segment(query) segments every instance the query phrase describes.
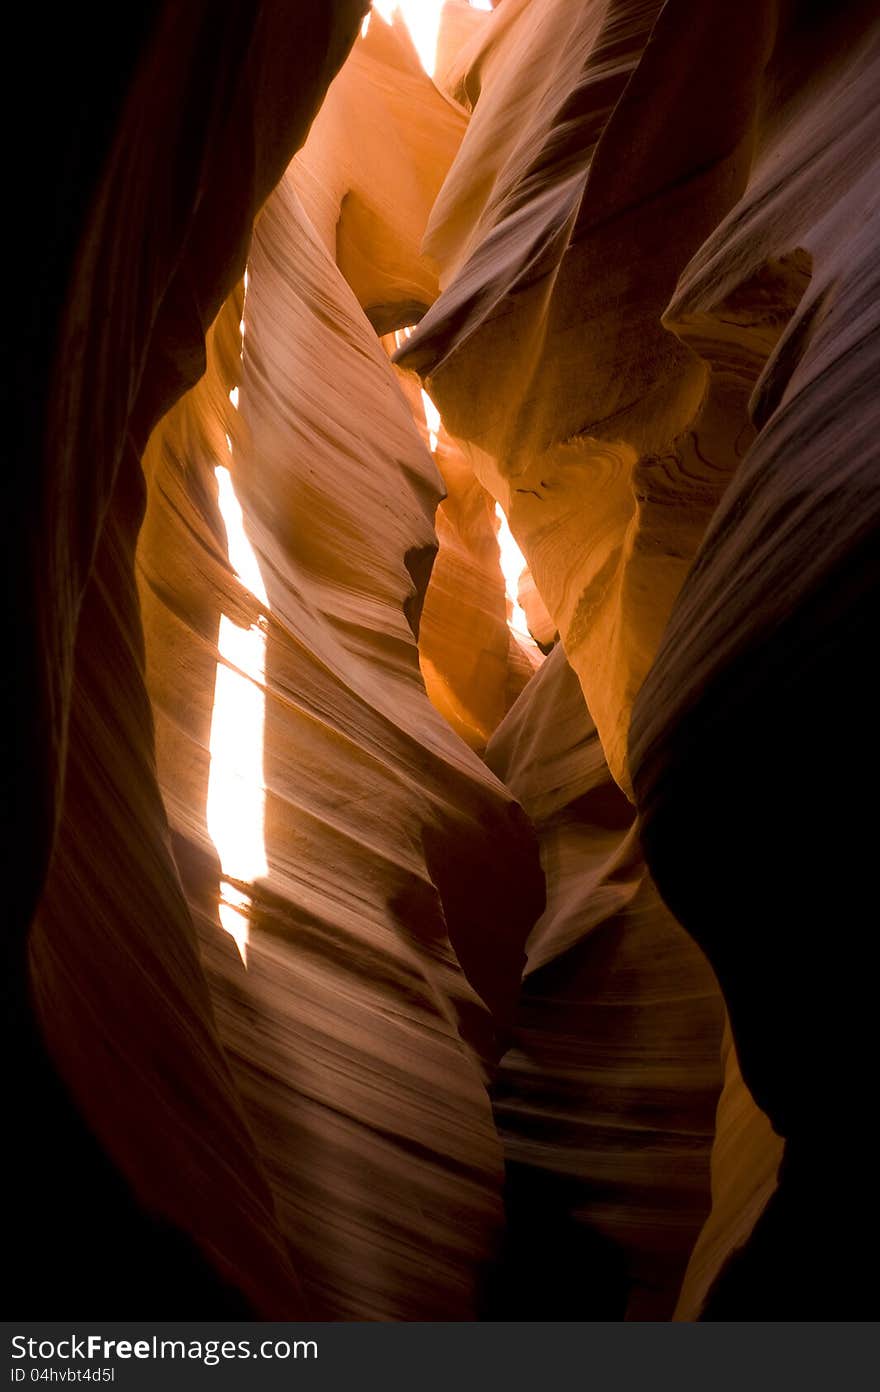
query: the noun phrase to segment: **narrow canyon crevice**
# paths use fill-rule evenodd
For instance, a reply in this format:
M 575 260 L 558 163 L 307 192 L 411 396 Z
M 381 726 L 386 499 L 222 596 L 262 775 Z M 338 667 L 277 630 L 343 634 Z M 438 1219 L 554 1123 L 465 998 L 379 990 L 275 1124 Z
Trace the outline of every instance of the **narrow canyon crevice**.
M 869 1319 L 877 1232 L 869 1127 L 874 1064 L 872 886 L 878 487 L 878 22 L 868 3 L 521 0 L 404 4 L 309 0 L 177 6 L 157 0 L 113 21 L 100 62 L 88 26 L 59 25 L 46 74 L 53 186 L 43 161 L 21 183 L 34 285 L 21 271 L 7 555 L 12 644 L 7 999 L 14 1067 L 10 1245 L 16 1315 L 393 1321 Z

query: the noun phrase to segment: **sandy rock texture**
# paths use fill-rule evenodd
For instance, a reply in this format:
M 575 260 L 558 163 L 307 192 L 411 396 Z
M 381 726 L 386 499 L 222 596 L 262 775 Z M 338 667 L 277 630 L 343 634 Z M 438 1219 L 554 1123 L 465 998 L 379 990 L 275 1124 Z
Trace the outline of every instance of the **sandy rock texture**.
M 107 16 L 15 14 L 10 52 L 40 55 L 38 92 L 8 180 L 22 218 L 11 284 L 8 546 L 9 686 L 7 1012 L 12 1028 L 11 1253 L 17 1316 L 118 1318 L 850 1320 L 876 1316 L 874 847 L 880 299 L 880 28 L 874 4 L 815 0 L 504 0 L 490 13 L 450 0 L 438 28 L 433 80 L 405 26 L 351 0 L 146 2 Z M 539 649 L 514 636 L 498 503 L 525 558 L 518 596 Z
M 523 961 L 522 943 L 542 903 L 543 889 L 532 832 L 511 796 L 430 706 L 420 675 L 415 630 L 436 542 L 431 521 L 443 486 L 382 345 L 301 208 L 294 166 L 261 213 L 249 257 L 241 362 L 222 340 L 238 326 L 242 296 L 234 297 L 218 321 L 208 374 L 157 430 L 145 456 L 150 501 L 140 549 L 150 689 L 157 715 L 160 778 L 176 836 L 176 854 L 197 923 L 219 1030 L 270 1180 L 283 1229 L 318 1315 L 336 1319 L 470 1318 L 501 1219 L 502 1155 L 485 1086 L 485 1067 L 500 1051 L 487 1001 L 503 1025 L 512 1015 Z M 218 617 L 266 638 L 261 682 L 265 705 L 261 767 L 239 775 L 243 798 L 250 780 L 265 781 L 265 867 L 250 891 L 247 970 L 216 919 L 221 866 L 211 866 L 209 771 L 216 664 Z M 262 596 L 223 565 L 214 470 L 228 464 L 262 579 Z M 183 570 L 169 577 L 170 556 Z
M 424 246 L 440 265 L 441 295 L 397 358 L 419 372 L 479 477 L 501 502 L 581 683 L 617 779 L 627 788 L 626 743 L 631 707 L 703 531 L 750 438 L 745 405 L 757 371 L 726 361 L 717 375 L 661 322 L 681 270 L 744 186 L 748 173 L 758 81 L 772 31 L 771 7 L 755 3 L 747 16 L 711 4 L 694 17 L 686 5 L 556 0 L 539 6 L 512 0 L 496 11 L 445 77 L 453 94 L 474 106 L 466 136 L 433 208 Z
M 405 25 L 373 12 L 368 29 L 332 86 L 306 143 L 293 162 L 289 175 L 303 210 L 390 354 L 398 347 L 395 335 L 420 319 L 439 294 L 436 263 L 422 249 L 423 232 L 467 126 L 467 112 L 426 75 Z M 446 492 L 435 514 L 438 550 L 419 632 L 420 665 L 432 702 L 467 743 L 480 751 L 534 669 L 508 630 L 503 578 L 499 570 L 494 504 L 442 424 L 431 432 L 415 374 L 398 374 L 424 442 L 434 455 Z M 447 61 L 488 15 L 459 4 L 445 11 L 438 35 L 438 64 Z
M 390 24 L 373 12 L 366 35 L 357 42 L 343 70 L 334 81 L 303 149 L 297 154 L 292 173 L 306 213 L 379 334 L 416 322 L 438 295 L 436 267 L 421 251 L 422 234 L 433 204 L 467 127 L 465 114 L 426 75 L 404 24 Z
M 418 639 L 420 667 L 430 701 L 465 742 L 482 754 L 492 734 L 540 664 L 542 654 L 533 646 L 525 648 L 507 625 L 510 605 L 499 560 L 498 520 L 494 500 L 475 477 L 462 452 L 423 397 L 415 375 L 395 370 L 425 445 L 431 450 L 446 492 L 435 513 L 437 549 L 421 615 Z M 387 350 L 393 354 L 399 334 L 383 338 Z M 437 428 L 431 431 L 427 415 Z
M 548 904 L 526 943 L 528 959 L 513 1037 L 494 1088 L 496 1114 L 508 1161 L 508 1235 L 498 1294 L 501 1317 L 666 1319 L 675 1307 L 682 1276 L 709 1206 L 709 1161 L 720 1078 L 721 999 L 711 970 L 702 954 L 661 902 L 640 853 L 632 807 L 611 777 L 576 676 L 558 645 L 490 741 L 486 760 L 520 799 L 539 835 Z
M 285 169 L 357 31 L 362 5 L 301 5 L 294 20 L 284 4 L 209 6 L 153 5 L 114 19 L 101 41 L 102 65 L 97 67 L 88 24 L 72 33 L 60 19 L 45 81 L 47 109 L 55 113 L 52 188 L 25 202 L 31 255 L 41 271 L 23 313 L 23 401 L 28 403 L 15 443 L 20 494 L 11 551 L 16 681 L 14 858 L 17 862 L 7 981 L 16 1060 L 10 1106 L 18 1121 L 9 1183 L 18 1197 L 8 1236 L 18 1313 L 71 1311 L 72 1292 L 80 1314 L 275 1313 L 305 1309 L 277 1224 L 268 1187 L 218 1038 L 190 920 L 171 853 L 154 763 L 152 713 L 144 682 L 142 625 L 134 581 L 134 551 L 145 500 L 139 454 L 155 421 L 204 368 L 204 333 L 241 272 L 255 212 Z
M 744 1246 L 776 1188 L 783 1143 L 753 1099 L 743 1081 L 729 1027 L 726 1022 L 722 1046 L 724 1081 L 718 1104 L 712 1151 L 712 1208 L 691 1253 L 675 1312 L 676 1320 L 694 1320 L 700 1316 L 713 1285 L 732 1252 Z
M 444 75 L 453 96 L 473 110 L 467 133 L 433 209 L 424 247 L 439 261 L 442 293 L 397 359 L 420 374 L 481 480 L 502 502 L 588 701 L 614 776 L 638 803 L 648 861 L 665 900 L 708 953 L 727 999 L 744 1081 L 787 1147 L 778 1194 L 706 1311 L 724 1319 L 751 1311 L 845 1308 L 851 1299 L 829 1273 L 864 1257 L 831 1206 L 811 1218 L 816 1189 L 844 1187 L 847 1164 L 820 1118 L 815 1093 L 846 1095 L 846 1114 L 858 1117 L 871 1012 L 840 958 L 828 974 L 820 942 L 830 923 L 862 921 L 862 893 L 848 867 L 863 856 L 862 834 L 840 809 L 861 807 L 874 765 L 839 752 L 815 779 L 803 754 L 821 728 L 833 742 L 868 720 L 863 634 L 873 612 L 874 434 L 866 384 L 873 370 L 876 185 L 872 131 L 877 25 L 871 6 L 749 5 L 519 4 L 505 2 Z M 724 1193 L 768 1194 L 779 1157 L 779 1140 L 741 1098 L 740 1119 L 755 1143 L 729 1149 L 716 1167 L 715 1256 L 743 1244 L 742 1214 Z M 732 1083 L 721 1102 L 720 1137 L 736 1097 Z M 684 595 L 664 627 L 696 554 Z

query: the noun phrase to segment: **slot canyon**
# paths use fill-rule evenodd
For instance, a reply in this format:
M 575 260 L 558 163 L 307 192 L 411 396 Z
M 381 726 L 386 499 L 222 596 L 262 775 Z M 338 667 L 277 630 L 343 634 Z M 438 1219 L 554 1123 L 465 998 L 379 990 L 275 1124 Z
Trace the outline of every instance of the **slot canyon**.
M 10 269 L 7 508 L 7 785 L 8 1253 L 12 1314 L 23 1317 L 377 1321 L 843 1321 L 876 1319 L 879 1236 L 871 1096 L 876 1096 L 875 818 L 880 476 L 880 16 L 860 0 L 376 0 L 147 0 L 101 13 L 18 14 L 10 53 L 38 56 L 32 106 L 10 130 L 17 246 Z

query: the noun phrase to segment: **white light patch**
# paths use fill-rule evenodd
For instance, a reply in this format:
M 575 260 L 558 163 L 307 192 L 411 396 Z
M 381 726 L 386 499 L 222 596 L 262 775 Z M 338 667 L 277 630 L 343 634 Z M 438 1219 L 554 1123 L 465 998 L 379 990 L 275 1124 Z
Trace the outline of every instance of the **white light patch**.
M 396 349 L 398 349 L 411 337 L 413 330 L 411 325 L 395 331 L 393 335 Z
M 436 64 L 438 36 L 444 0 L 373 0 L 373 9 L 378 12 L 387 23 L 392 23 L 395 12 L 400 15 L 409 31 L 412 41 L 424 70 L 429 76 L 433 76 Z M 362 25 L 362 35 L 366 32 Z
M 268 873 L 264 834 L 265 818 L 265 793 L 263 763 L 266 645 L 265 620 L 245 628 L 223 614 L 220 620 L 218 643 L 220 660 L 217 665 L 210 742 L 211 759 L 207 800 L 207 827 L 219 855 L 223 875 L 219 913 L 221 924 L 234 938 L 246 966 L 250 897 L 230 880 L 250 884 Z M 228 469 L 217 465 L 218 500 L 227 535 L 229 560 L 242 583 L 267 613 L 270 606 L 257 559 L 244 530 L 243 516 Z
M 519 580 L 526 568 L 526 561 L 511 531 L 505 514 L 500 503 L 496 503 L 495 512 L 499 522 L 497 534 L 501 568 L 505 581 L 505 590 L 507 599 L 511 606 L 511 614 L 508 624 L 515 637 L 524 645 L 530 648 L 536 647 L 528 629 L 527 617 L 519 602 L 518 595 Z
M 438 436 L 441 420 L 440 414 L 433 402 L 423 388 L 421 394 L 429 441 L 429 447 L 432 453 L 436 452 L 438 441 Z

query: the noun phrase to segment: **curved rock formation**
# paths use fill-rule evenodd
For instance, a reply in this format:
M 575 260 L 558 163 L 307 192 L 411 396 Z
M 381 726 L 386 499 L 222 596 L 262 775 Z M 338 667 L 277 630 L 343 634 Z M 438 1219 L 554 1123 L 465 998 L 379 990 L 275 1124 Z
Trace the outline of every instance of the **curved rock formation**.
M 724 1084 L 719 1102 L 712 1153 L 712 1210 L 693 1249 L 674 1316 L 679 1320 L 699 1319 L 713 1284 L 733 1251 L 746 1244 L 754 1227 L 775 1190 L 784 1145 L 754 1101 L 742 1079 L 728 1023 L 725 1028 L 723 1042 Z
M 499 1294 L 500 1318 L 668 1318 L 674 1308 L 685 1265 L 709 1206 L 709 1160 L 718 1087 L 722 1005 L 709 965 L 659 899 L 641 857 L 631 806 L 612 780 L 575 675 L 558 645 L 491 740 L 486 760 L 519 798 L 538 831 L 548 904 L 527 942 L 528 961 L 512 1041 L 495 1086 L 496 1114 L 508 1162 L 508 1236 Z
M 869 1117 L 873 1078 L 874 636 L 877 616 L 878 116 L 880 25 L 869 3 L 507 0 L 489 15 L 450 0 L 430 81 L 399 18 L 362 29 L 363 0 L 176 5 L 152 0 L 106 19 L 100 45 L 79 16 L 20 15 L 14 51 L 38 51 L 51 138 L 18 180 L 27 268 L 13 277 L 15 337 L 9 563 L 13 898 L 7 983 L 14 1045 L 11 1252 L 20 1314 L 105 1316 L 371 1319 L 574 1318 L 849 1319 L 873 1315 L 877 1211 Z M 498 557 L 496 502 L 525 553 L 521 598 L 548 661 L 533 668 L 512 634 Z M 407 330 L 394 367 L 380 337 Z
M 418 371 L 480 478 L 502 504 L 593 710 L 614 777 L 627 788 L 625 752 L 630 710 L 693 552 L 749 437 L 745 405 L 754 377 L 712 379 L 703 363 L 662 326 L 661 317 L 687 259 L 726 211 L 747 178 L 757 82 L 772 30 L 771 11 L 754 3 L 754 23 L 723 6 L 702 7 L 696 19 L 687 6 L 614 0 L 553 0 L 541 6 L 506 0 L 447 77 L 454 93 L 474 106 L 465 139 L 431 214 L 424 247 L 440 264 L 443 293 L 398 355 L 400 363 Z
M 204 332 L 241 269 L 255 211 L 281 175 L 354 36 L 363 6 L 342 0 L 333 6 L 305 3 L 294 21 L 284 4 L 209 6 L 156 5 L 114 22 L 101 46 L 103 64 L 116 45 L 120 61 L 95 71 L 89 30 L 55 37 L 70 40 L 59 65 L 76 74 L 77 92 L 62 73 L 46 101 L 55 110 L 54 193 L 34 201 L 32 256 L 45 275 L 21 321 L 40 325 L 23 358 L 33 371 L 18 510 L 12 553 L 22 692 L 14 770 L 22 776 L 14 836 L 21 846 L 8 982 L 17 1061 L 11 1105 L 18 1124 L 10 1180 L 18 1202 L 9 1235 L 19 1312 L 67 1313 L 73 1291 L 81 1313 L 129 1316 L 256 1311 L 268 1315 L 304 1310 L 252 1140 L 217 1037 L 189 918 L 169 849 L 165 813 L 155 776 L 151 711 L 144 684 L 141 622 L 134 586 L 134 547 L 144 504 L 138 456 L 153 423 L 203 368 Z M 300 73 L 299 91 L 291 98 L 290 73 Z
M 249 258 L 242 364 L 232 348 L 242 303 L 233 299 L 219 321 L 207 378 L 166 419 L 148 449 L 149 509 L 141 544 L 142 588 L 163 790 L 176 834 L 176 854 L 200 932 L 220 1032 L 273 1189 L 280 1220 L 318 1315 L 336 1319 L 472 1318 L 479 1275 L 493 1251 L 500 1220 L 501 1157 L 480 1061 L 497 1055 L 490 1015 L 461 972 L 456 955 L 502 1025 L 511 1014 L 522 965 L 522 942 L 541 905 L 540 878 L 527 824 L 510 797 L 431 708 L 420 679 L 414 631 L 435 544 L 431 519 L 442 485 L 375 333 L 301 210 L 294 166 L 260 216 Z M 263 760 L 249 777 L 265 787 L 265 866 L 255 885 L 232 884 L 250 897 L 246 971 L 217 920 L 224 865 L 211 864 L 208 764 L 223 757 L 210 732 L 216 668 L 218 615 L 265 633 Z M 224 565 L 213 470 L 228 465 L 265 589 L 262 596 Z M 247 800 L 247 771 L 241 771 L 237 795 Z
M 413 374 L 398 372 L 399 381 L 424 441 L 432 453 L 447 492 L 434 515 L 438 546 L 420 620 L 418 638 L 420 667 L 431 702 L 464 741 L 482 753 L 490 737 L 541 661 L 539 651 L 526 651 L 508 626 L 508 603 L 499 554 L 498 526 L 493 499 L 475 478 L 461 451 L 432 412 L 433 431 L 425 417 L 432 404 L 425 402 Z M 397 335 L 389 335 L 384 346 L 393 353 Z
M 424 72 L 404 24 L 388 24 L 374 11 L 365 37 L 356 44 L 349 61 L 333 83 L 304 148 L 298 153 L 291 173 L 306 212 L 379 334 L 414 323 L 439 293 L 435 266 L 421 252 L 422 235 L 433 203 L 465 132 L 466 115 L 439 91 Z
M 838 12 L 792 10 L 783 19 L 765 79 L 766 100 L 751 177 L 740 201 L 687 268 L 669 312 L 670 322 L 701 333 L 720 319 L 714 338 L 737 349 L 763 311 L 764 284 L 787 285 L 790 320 L 755 387 L 750 409 L 759 433 L 713 521 L 637 704 L 630 755 L 649 862 L 669 904 L 712 959 L 725 995 L 745 1082 L 786 1144 L 779 1185 L 744 1252 L 706 1307 L 716 1317 L 791 1315 L 798 1318 L 868 1317 L 874 1308 L 871 1264 L 878 1214 L 866 1168 L 871 1147 L 860 1134 L 873 1066 L 872 996 L 876 957 L 873 934 L 865 933 L 865 884 L 857 868 L 867 863 L 873 841 L 865 801 L 878 773 L 873 741 L 853 756 L 840 745 L 844 732 L 869 731 L 873 715 L 872 639 L 877 615 L 877 436 L 873 421 L 878 348 L 876 107 L 880 30 L 871 7 L 855 5 Z M 858 1231 L 837 1209 L 835 1195 L 859 1193 Z

